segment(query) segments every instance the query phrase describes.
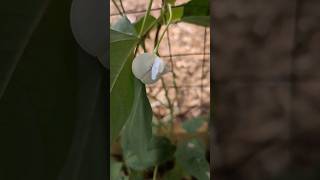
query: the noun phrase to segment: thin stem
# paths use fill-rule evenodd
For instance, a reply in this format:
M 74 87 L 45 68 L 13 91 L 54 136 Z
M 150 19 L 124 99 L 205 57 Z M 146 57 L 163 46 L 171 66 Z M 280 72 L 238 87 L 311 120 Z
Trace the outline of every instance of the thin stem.
M 141 35 L 142 35 L 145 24 L 147 18 L 150 14 L 151 8 L 153 1 L 154 0 L 149 0 L 149 2 L 146 13 L 145 14 L 141 28 L 139 33 L 139 37 L 141 37 Z
M 174 64 L 172 56 L 170 36 L 169 29 L 167 31 L 167 38 L 169 53 L 169 57 L 171 65 L 172 70 L 171 71 L 173 80 L 173 84 L 175 91 L 176 96 L 175 97 L 176 102 L 177 100 L 178 108 L 179 108 L 178 111 L 180 110 L 180 106 L 178 94 L 178 88 L 176 82 L 176 75 L 174 69 Z
M 171 137 L 172 139 L 173 134 L 174 122 L 173 124 L 174 114 L 174 110 L 173 105 L 169 97 L 169 93 L 163 78 L 161 78 L 161 81 L 163 88 L 165 92 L 165 97 L 167 101 L 168 105 L 167 108 L 169 109 L 170 113 L 170 118 L 169 122 L 170 124 L 170 128 L 168 134 L 169 138 Z M 158 52 L 159 45 L 161 41 L 161 40 L 157 39 L 159 38 L 160 28 L 161 30 L 161 26 L 160 24 L 157 28 L 156 34 L 155 37 L 155 45 L 153 53 L 159 56 L 160 56 Z M 171 5 L 169 5 L 169 11 L 170 19 L 167 24 L 166 29 L 163 33 L 161 37 L 162 38 L 163 38 L 163 34 L 168 30 L 168 26 L 170 23 L 172 18 Z M 162 18 L 165 18 L 164 11 L 163 7 L 165 7 L 164 5 L 161 10 Z
M 145 41 L 142 41 L 141 46 L 146 54 L 147 51 L 146 46 L 145 44 Z
M 169 12 L 169 19 L 166 25 L 166 27 L 159 40 L 156 47 L 155 46 L 154 53 L 158 52 L 159 46 L 160 46 L 160 42 L 161 42 L 165 34 L 168 29 L 172 19 L 172 11 L 171 4 L 167 4 Z
M 170 119 L 171 117 L 171 113 L 172 115 L 171 110 L 172 109 L 170 98 L 169 100 L 167 89 L 162 78 L 161 79 L 162 84 L 164 91 L 165 89 L 166 99 L 168 103 L 168 104 L 169 105 L 165 104 L 159 100 L 158 100 L 162 105 L 170 110 Z M 157 27 L 157 28 L 154 40 L 154 48 L 156 47 L 159 37 L 160 30 L 162 26 L 161 25 L 160 23 Z M 165 133 L 170 139 L 171 133 L 171 129 L 172 128 L 168 129 L 166 124 L 165 126 L 163 122 L 159 120 L 159 124 L 163 125 L 161 126 L 166 128 L 162 129 L 166 131 Z M 155 52 L 156 55 L 159 56 L 161 56 L 157 53 L 159 52 Z M 156 95 L 154 98 L 156 99 Z
M 172 103 L 169 97 L 169 93 L 163 78 L 161 78 L 161 82 L 164 90 L 165 90 L 165 97 L 168 103 L 170 114 L 170 121 L 169 119 L 170 127 L 170 132 L 169 137 L 171 137 L 172 139 L 174 132 L 174 108 Z
M 202 72 L 201 77 L 201 89 L 200 102 L 201 112 L 202 114 L 203 108 L 202 109 L 203 102 L 203 96 L 204 86 L 203 81 L 205 77 L 204 69 L 206 60 L 205 59 L 206 45 L 207 31 L 205 26 L 204 28 L 204 34 L 203 49 L 203 59 L 201 68 Z
M 137 10 L 139 11 L 133 10 L 128 10 L 127 9 L 126 14 L 138 14 L 146 12 L 146 10 Z M 150 10 L 152 11 L 158 11 L 162 9 L 162 7 L 158 7 L 160 8 L 154 8 Z M 183 5 L 175 5 L 177 6 L 172 6 L 172 8 L 176 8 L 183 7 Z M 116 13 L 112 13 L 112 14 L 109 15 L 111 16 L 116 16 L 120 15 Z
M 160 23 L 157 25 L 156 34 L 155 32 L 155 36 L 154 40 L 155 38 L 154 43 L 154 50 L 156 48 L 159 36 L 159 31 L 160 33 L 161 27 L 162 27 Z
M 157 178 L 158 166 L 155 166 L 153 174 L 153 180 L 156 180 Z
M 112 0 L 113 3 L 116 8 L 121 16 L 123 16 L 123 11 L 122 13 L 119 7 L 115 1 L 116 0 Z

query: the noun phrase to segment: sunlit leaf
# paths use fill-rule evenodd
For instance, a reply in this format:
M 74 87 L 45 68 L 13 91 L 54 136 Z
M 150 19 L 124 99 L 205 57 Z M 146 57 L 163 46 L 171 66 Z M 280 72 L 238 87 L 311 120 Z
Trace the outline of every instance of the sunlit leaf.
M 184 7 L 182 6 L 180 7 L 176 7 L 172 8 L 172 22 L 175 22 L 180 21 L 183 16 L 184 11 Z M 167 19 L 169 17 L 168 13 L 167 15 Z
M 154 27 L 157 25 L 157 19 L 154 17 L 150 15 L 146 18 L 146 19 L 143 31 L 142 30 L 142 35 L 146 34 L 149 31 Z M 136 30 L 136 32 L 140 33 L 142 27 L 143 21 L 143 20 L 145 16 L 142 16 L 135 24 L 134 22 L 134 26 Z

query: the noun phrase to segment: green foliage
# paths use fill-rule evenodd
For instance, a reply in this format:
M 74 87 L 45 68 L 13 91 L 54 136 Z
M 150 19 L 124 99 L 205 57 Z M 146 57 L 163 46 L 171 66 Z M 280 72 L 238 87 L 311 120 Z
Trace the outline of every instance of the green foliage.
M 110 31 L 110 102 L 110 116 L 111 134 L 110 132 L 111 144 L 119 134 L 120 131 L 123 127 L 131 112 L 132 107 L 134 103 L 134 78 L 131 71 L 131 62 L 133 58 L 133 54 L 138 41 L 134 27 L 129 21 L 126 17 L 122 17 L 115 25 L 113 25 Z
M 112 143 L 120 134 L 124 165 L 131 170 L 129 174 L 130 179 L 143 179 L 143 172 L 150 170 L 156 166 L 160 166 L 169 161 L 176 161 L 175 168 L 165 175 L 164 179 L 181 179 L 186 176 L 193 176 L 200 180 L 208 180 L 209 166 L 205 158 L 204 147 L 196 140 L 191 140 L 183 143 L 179 143 L 178 147 L 165 137 L 159 136 L 152 133 L 158 131 L 152 129 L 167 127 L 166 125 L 160 124 L 156 126 L 152 126 L 152 110 L 146 92 L 145 85 L 133 76 L 131 71 L 132 61 L 135 55 L 134 52 L 137 46 L 143 44 L 144 39 L 152 29 L 158 25 L 163 25 L 163 15 L 168 17 L 168 12 L 163 12 L 158 19 L 148 14 L 143 24 L 144 16 L 140 18 L 137 22 L 133 24 L 125 17 L 120 18 L 112 27 L 110 32 L 111 40 L 110 68 L 111 70 L 110 84 L 111 106 L 110 110 L 111 114 L 111 137 Z M 192 0 L 187 3 L 172 9 L 172 23 L 177 23 L 182 21 L 198 25 L 209 26 L 209 0 Z M 182 125 L 185 130 L 189 133 L 195 133 L 201 126 L 205 122 L 204 118 L 199 117 L 187 122 Z M 167 1 L 167 3 L 174 4 L 174 0 Z
M 199 25 L 205 26 L 209 26 L 210 24 L 210 13 L 209 0 L 191 0 L 182 7 L 184 7 L 184 11 L 183 16 L 181 19 L 183 21 L 194 24 Z
M 147 98 L 145 86 L 139 80 L 135 79 L 134 95 L 134 103 L 132 107 L 131 112 L 128 118 L 122 133 L 123 148 L 125 150 L 129 149 L 130 151 L 138 156 L 138 159 L 143 159 L 147 150 L 147 146 L 152 138 L 152 127 L 151 123 L 152 119 L 152 110 L 149 102 Z
M 154 27 L 157 25 L 158 21 L 156 18 L 150 15 L 148 16 L 147 16 L 143 31 L 142 30 L 142 34 L 146 34 L 149 31 Z M 142 28 L 143 20 L 145 16 L 143 16 L 143 17 L 139 19 L 135 24 L 134 22 L 134 26 L 136 30 L 136 32 L 140 32 L 141 28 Z
M 179 6 L 175 7 L 172 9 L 173 17 L 173 22 L 185 22 L 197 25 L 206 26 L 210 26 L 210 16 L 209 1 L 207 0 L 191 0 L 189 2 Z M 167 18 L 168 17 L 168 13 L 166 13 Z
M 127 147 L 124 140 L 123 146 L 126 165 L 135 170 L 139 170 L 140 171 L 145 170 L 153 166 L 162 164 L 168 160 L 172 159 L 175 151 L 175 145 L 171 144 L 170 140 L 164 137 L 160 137 L 154 136 L 149 143 L 143 146 L 147 147 L 144 153 L 144 156 L 140 158 L 137 154 L 133 153 L 132 150 Z
M 182 123 L 182 127 L 189 133 L 196 133 L 199 128 L 203 125 L 206 120 L 204 117 L 198 117 L 185 121 L 186 122 Z
M 183 179 L 184 176 L 185 178 L 186 174 L 185 172 L 177 163 L 172 170 L 171 170 L 165 175 L 164 180 L 178 180 Z
M 122 172 L 122 168 L 123 164 L 121 162 L 117 162 L 111 158 L 110 161 L 110 176 L 111 180 L 122 180 L 123 176 L 121 173 Z
M 205 157 L 205 154 L 204 147 L 198 140 L 194 139 L 193 139 L 178 144 L 177 150 L 175 155 L 177 164 L 182 167 L 182 169 L 188 173 L 189 174 L 195 177 L 199 180 L 209 180 L 209 165 Z
M 132 180 L 144 180 L 143 174 L 142 173 L 137 171 L 131 170 L 130 176 L 129 179 Z
M 178 7 L 176 7 L 172 8 L 172 22 L 175 22 L 173 23 L 181 21 L 181 19 L 183 16 L 184 11 L 184 7 L 182 6 Z M 166 15 L 167 19 L 169 17 L 168 12 Z

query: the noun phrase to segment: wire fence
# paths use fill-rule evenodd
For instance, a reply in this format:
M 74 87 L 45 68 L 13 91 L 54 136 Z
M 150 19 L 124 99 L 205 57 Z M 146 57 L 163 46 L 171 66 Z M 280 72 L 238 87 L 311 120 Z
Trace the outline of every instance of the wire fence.
M 162 79 L 156 83 L 147 87 L 147 92 L 156 118 L 164 120 L 168 119 L 170 115 L 170 107 L 171 105 L 174 111 L 174 119 L 178 122 L 193 118 L 199 116 L 209 116 L 210 108 L 210 36 L 210 32 L 209 28 L 185 23 L 179 23 L 170 25 L 160 45 L 159 52 L 160 57 L 171 67 L 171 71 L 168 74 L 164 75 Z M 141 8 L 146 6 L 145 0 L 123 0 L 124 7 L 130 6 L 130 10 L 124 10 L 130 21 L 135 21 L 139 18 L 144 15 L 146 10 Z M 148 52 L 151 52 L 153 47 L 156 30 L 152 30 L 149 37 L 146 40 L 146 47 Z M 121 16 L 121 14 L 115 11 L 115 7 L 110 3 L 111 12 L 110 17 L 111 23 Z M 159 15 L 161 7 L 153 7 L 151 10 L 151 14 L 155 16 Z

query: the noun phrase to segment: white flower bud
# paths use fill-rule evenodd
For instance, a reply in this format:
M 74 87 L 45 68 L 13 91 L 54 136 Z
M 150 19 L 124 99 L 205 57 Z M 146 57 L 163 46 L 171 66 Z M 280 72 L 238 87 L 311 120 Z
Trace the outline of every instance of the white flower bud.
M 132 67 L 132 71 L 136 78 L 137 78 L 146 84 L 151 84 L 156 82 L 161 76 L 167 72 L 168 72 L 168 69 L 166 65 L 162 59 L 155 55 L 150 53 L 144 53 L 139 55 L 133 60 Z

